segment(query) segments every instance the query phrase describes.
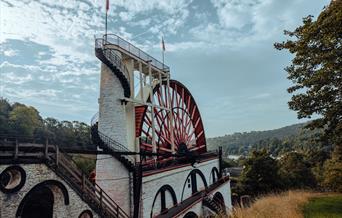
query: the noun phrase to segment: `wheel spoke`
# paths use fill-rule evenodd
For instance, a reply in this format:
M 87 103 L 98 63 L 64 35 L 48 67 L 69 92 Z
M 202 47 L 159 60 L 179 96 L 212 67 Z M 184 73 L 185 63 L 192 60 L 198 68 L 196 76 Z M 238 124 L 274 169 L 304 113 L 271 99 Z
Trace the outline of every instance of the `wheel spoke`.
M 152 112 L 151 107 L 146 107 L 143 115 L 137 116 L 142 119 L 139 129 L 140 133 L 140 145 L 142 150 L 148 151 L 152 151 L 153 145 L 155 143 L 157 147 L 157 152 L 161 154 L 161 155 L 171 153 L 173 152 L 170 146 L 174 144 L 174 151 L 178 152 L 178 147 L 181 143 L 185 143 L 188 148 L 193 151 L 198 150 L 202 152 L 207 150 L 201 150 L 206 146 L 203 125 L 198 110 L 197 106 L 188 90 L 178 82 L 170 81 L 170 86 L 169 88 L 165 82 L 157 84 L 152 97 L 151 95 L 149 99 L 153 98 L 155 104 L 160 107 L 154 107 L 153 110 L 154 117 L 152 120 Z M 152 126 L 154 126 L 155 136 L 155 142 L 152 142 Z M 168 157 L 159 156 L 156 161 L 162 161 L 167 159 Z M 147 161 L 152 161 L 151 158 L 144 160 Z M 170 110 L 165 110 L 165 108 L 169 108 L 171 106 Z M 172 143 L 171 135 L 173 135 L 173 141 Z M 171 117 L 174 119 L 171 121 Z M 202 144 L 198 144 L 199 141 Z M 136 123 L 139 124 L 138 120 Z

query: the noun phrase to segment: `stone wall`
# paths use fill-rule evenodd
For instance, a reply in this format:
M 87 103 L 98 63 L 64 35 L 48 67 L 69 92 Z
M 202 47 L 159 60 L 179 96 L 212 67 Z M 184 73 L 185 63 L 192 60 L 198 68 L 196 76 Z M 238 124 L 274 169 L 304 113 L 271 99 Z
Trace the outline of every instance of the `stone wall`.
M 125 106 L 121 105 L 121 101 L 124 97 L 123 89 L 119 80 L 114 74 L 106 65 L 102 63 L 101 68 L 100 96 L 99 101 L 99 118 L 98 125 L 99 131 L 123 145 L 127 146 L 127 140 L 126 119 Z
M 128 214 L 132 213 L 131 207 L 132 197 L 133 196 L 132 192 L 132 188 L 130 176 L 130 173 L 122 163 L 115 158 L 110 155 L 97 155 L 96 172 L 96 182 L 115 202 Z
M 27 193 L 35 186 L 47 180 L 52 180 L 57 181 L 63 184 L 67 191 L 69 198 L 69 204 L 65 205 L 64 201 L 64 197 L 60 189 L 56 187 L 51 187 L 51 190 L 54 196 L 53 217 L 64 218 L 77 217 L 85 210 L 89 210 L 93 212 L 94 217 L 99 217 L 80 197 L 66 182 L 58 176 L 44 164 L 20 164 L 16 166 L 22 167 L 26 173 L 26 181 L 23 187 L 19 191 L 12 193 L 7 194 L 0 191 L 0 218 L 12 218 L 16 217 L 16 213 L 19 205 Z M 7 167 L 12 165 L 0 165 L 0 173 L 4 171 Z

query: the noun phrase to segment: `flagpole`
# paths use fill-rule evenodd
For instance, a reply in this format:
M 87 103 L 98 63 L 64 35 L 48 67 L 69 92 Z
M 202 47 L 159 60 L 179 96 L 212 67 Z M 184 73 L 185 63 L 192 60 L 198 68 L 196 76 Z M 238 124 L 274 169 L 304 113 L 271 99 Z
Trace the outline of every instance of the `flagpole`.
M 107 21 L 109 6 L 109 0 L 106 0 L 106 9 L 105 7 L 106 11 L 105 24 L 105 41 L 107 41 Z
M 107 42 L 107 20 L 108 10 L 106 5 L 106 11 L 105 24 L 105 39 Z
M 162 58 L 163 70 L 163 72 L 165 67 L 164 66 L 164 60 L 165 56 L 164 58 L 165 54 L 165 45 L 164 38 L 162 35 Z
M 164 64 L 164 58 L 165 52 L 166 51 L 162 50 L 162 59 L 163 67 L 163 71 L 165 69 Z

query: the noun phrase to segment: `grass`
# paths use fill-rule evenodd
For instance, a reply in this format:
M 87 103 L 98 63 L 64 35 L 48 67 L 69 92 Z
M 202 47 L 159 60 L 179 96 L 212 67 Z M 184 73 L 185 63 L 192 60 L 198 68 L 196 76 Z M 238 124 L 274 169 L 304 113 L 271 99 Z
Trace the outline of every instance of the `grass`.
M 333 195 L 331 196 L 317 197 L 310 199 L 308 203 L 303 207 L 304 218 L 342 218 L 342 195 Z
M 233 212 L 230 218 L 342 218 L 342 195 L 332 194 L 327 194 L 304 191 L 290 191 L 279 194 L 274 194 L 258 198 L 249 208 L 242 208 L 238 207 L 233 209 Z

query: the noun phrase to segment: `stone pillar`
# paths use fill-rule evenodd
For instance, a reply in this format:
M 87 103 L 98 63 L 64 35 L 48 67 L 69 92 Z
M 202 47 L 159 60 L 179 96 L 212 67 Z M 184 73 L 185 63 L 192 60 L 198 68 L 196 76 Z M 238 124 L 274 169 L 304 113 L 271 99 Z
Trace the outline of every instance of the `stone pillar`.
M 106 65 L 102 63 L 101 68 L 100 96 L 99 103 L 99 118 L 98 125 L 99 131 L 107 136 L 120 143 L 127 147 L 127 142 L 126 117 L 125 106 L 121 104 L 121 101 L 124 97 L 124 91 L 120 82 L 118 78 L 114 74 Z
M 125 105 L 121 105 L 121 101 L 124 97 L 124 91 L 118 78 L 114 74 L 106 65 L 102 63 L 101 68 L 100 96 L 99 101 L 99 118 L 98 125 L 99 131 L 105 135 L 127 147 L 127 134 Z M 127 214 L 130 214 L 130 182 L 128 169 L 116 158 L 110 155 L 97 155 L 96 170 L 96 182 L 114 201 L 118 203 L 121 208 L 124 209 Z

